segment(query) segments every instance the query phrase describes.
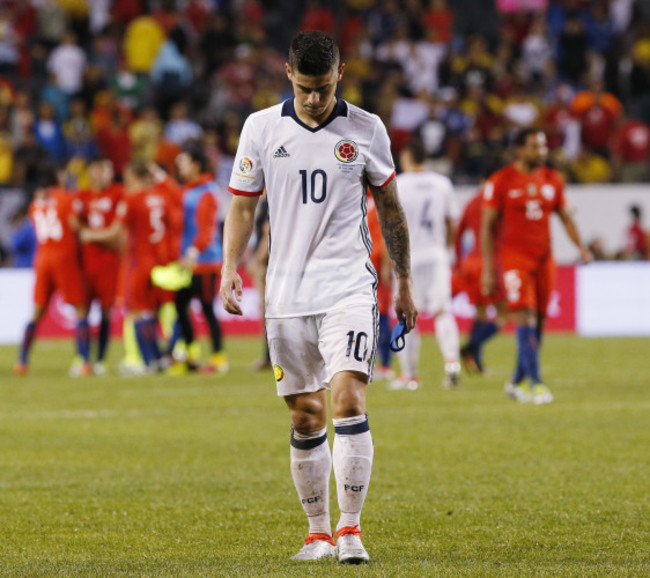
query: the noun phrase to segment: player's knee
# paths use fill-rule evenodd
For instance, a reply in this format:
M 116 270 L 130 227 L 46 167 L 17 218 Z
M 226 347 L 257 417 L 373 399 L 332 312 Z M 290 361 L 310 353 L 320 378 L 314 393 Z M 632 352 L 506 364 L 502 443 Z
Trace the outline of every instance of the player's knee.
M 289 403 L 291 414 L 292 425 L 295 430 L 302 434 L 308 434 L 321 429 L 326 425 L 327 419 L 326 408 L 322 400 L 318 398 L 298 396 L 298 398 Z
M 337 419 L 358 416 L 366 412 L 365 401 L 365 387 L 346 387 L 342 388 L 332 395 L 332 409 L 333 417 Z

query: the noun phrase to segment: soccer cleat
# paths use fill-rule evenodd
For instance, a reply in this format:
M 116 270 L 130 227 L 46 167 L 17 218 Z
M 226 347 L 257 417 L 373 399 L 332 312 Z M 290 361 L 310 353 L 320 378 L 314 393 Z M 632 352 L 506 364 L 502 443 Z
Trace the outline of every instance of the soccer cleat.
M 374 379 L 378 381 L 383 380 L 389 381 L 395 379 L 395 373 L 391 367 L 382 365 L 382 366 L 376 368 L 374 372 Z
M 292 560 L 303 561 L 310 561 L 328 558 L 336 557 L 337 553 L 337 549 L 336 544 L 331 535 L 322 533 L 311 533 L 305 540 L 305 544 L 298 553 L 291 558 Z
M 483 373 L 483 368 L 481 364 L 478 360 L 474 349 L 469 347 L 469 345 L 465 345 L 460 351 L 461 359 L 464 367 L 468 374 L 473 374 L 477 373 L 479 374 Z
M 268 370 L 272 369 L 272 364 L 269 358 L 260 358 L 251 365 L 250 369 L 255 372 Z
M 338 558 L 340 563 L 353 564 L 369 563 L 370 558 L 361 541 L 361 532 L 358 525 L 350 527 L 344 527 L 337 531 L 338 547 Z
M 131 362 L 125 360 L 119 364 L 118 369 L 120 376 L 125 377 L 137 377 L 141 376 L 148 375 L 150 372 L 149 368 L 141 362 Z
M 14 375 L 19 376 L 27 376 L 29 373 L 29 368 L 27 364 L 20 362 L 19 362 L 14 365 L 13 371 Z
M 151 272 L 151 279 L 153 284 L 165 290 L 173 291 L 177 291 L 191 285 L 193 275 L 192 270 L 181 267 L 176 261 L 164 266 L 155 266 Z
M 392 390 L 408 390 L 413 391 L 418 389 L 419 385 L 419 379 L 416 377 L 401 376 L 387 384 L 387 389 Z
M 93 375 L 93 371 L 92 367 L 89 362 L 84 362 L 82 358 L 78 357 L 75 357 L 69 371 L 69 376 L 75 378 L 80 377 L 84 377 L 88 376 Z
M 553 396 L 550 390 L 546 385 L 542 383 L 537 383 L 532 388 L 532 403 L 537 405 L 546 404 L 553 402 Z
M 204 369 L 204 373 L 225 373 L 229 370 L 229 366 L 226 354 L 222 351 L 211 355 L 210 360 L 208 364 Z
M 102 362 L 95 362 L 97 363 L 93 364 L 92 368 L 94 375 L 103 377 L 107 375 L 107 370 L 104 363 Z
M 449 362 L 445 364 L 445 376 L 443 379 L 442 385 L 445 389 L 449 390 L 455 388 L 459 385 L 460 381 L 460 372 L 461 368 L 460 363 L 456 361 L 457 362 Z
M 519 385 L 516 385 L 510 382 L 505 384 L 504 392 L 507 396 L 521 403 L 527 403 L 531 402 L 532 398 L 532 392 L 530 387 L 527 383 L 523 383 Z

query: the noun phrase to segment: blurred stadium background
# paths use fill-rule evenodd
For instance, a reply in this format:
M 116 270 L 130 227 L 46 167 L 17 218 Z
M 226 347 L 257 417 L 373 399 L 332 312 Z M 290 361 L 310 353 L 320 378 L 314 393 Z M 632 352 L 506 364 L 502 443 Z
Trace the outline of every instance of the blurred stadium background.
M 582 233 L 599 260 L 647 260 L 648 252 L 646 216 L 650 211 L 650 20 L 650 2 L 643 0 L 328 0 L 1 0 L 0 5 L 0 262 L 7 267 L 29 266 L 31 256 L 20 249 L 29 225 L 23 210 L 31 197 L 40 165 L 51 161 L 65 168 L 70 189 L 87 185 L 86 162 L 99 155 L 112 159 L 118 174 L 131 158 L 154 160 L 173 171 L 173 160 L 185 140 L 199 137 L 207 148 L 221 187 L 220 213 L 223 218 L 229 203 L 226 187 L 241 125 L 247 114 L 291 96 L 283 66 L 289 41 L 298 29 L 322 29 L 338 37 L 347 66 L 341 87 L 342 97 L 378 114 L 389 128 L 395 158 L 411 134 L 418 131 L 426 142 L 431 168 L 453 177 L 462 205 L 476 189 L 481 177 L 510 161 L 509 143 L 515 129 L 536 124 L 548 132 L 552 164 L 566 176 L 569 198 Z M 625 307 L 610 317 L 633 320 L 632 326 L 604 327 L 605 333 L 649 334 L 650 304 L 629 289 L 648 284 L 646 267 L 639 267 L 623 282 L 625 294 L 610 283 L 619 275 L 604 274 L 595 303 L 614 301 Z M 18 277 L 3 277 L 2 285 L 15 287 L 2 301 L 19 326 L 27 314 L 30 277 L 18 272 Z M 563 232 L 555 231 L 554 248 L 559 264 L 572 265 L 577 256 Z M 580 331 L 578 318 L 560 328 Z M 251 289 L 251 317 L 258 316 L 254 293 Z M 23 296 L 24 308 L 16 309 L 14 296 Z M 631 206 L 640 208 L 640 219 L 632 219 Z M 582 309 L 593 313 L 593 299 Z M 586 300 L 576 297 L 578 308 Z

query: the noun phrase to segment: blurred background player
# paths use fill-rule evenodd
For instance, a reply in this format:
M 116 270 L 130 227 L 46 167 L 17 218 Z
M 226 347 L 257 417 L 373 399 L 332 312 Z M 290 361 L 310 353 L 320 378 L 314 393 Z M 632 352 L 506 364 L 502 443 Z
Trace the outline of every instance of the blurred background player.
M 392 271 L 391 262 L 381 230 L 374 199 L 369 194 L 367 203 L 368 219 L 368 225 L 372 243 L 371 261 L 378 275 L 377 295 L 379 314 L 379 331 L 377 347 L 379 362 L 379 367 L 376 368 L 374 377 L 377 381 L 381 379 L 390 380 L 396 376 L 391 366 L 392 349 L 390 349 L 391 327 L 389 313 L 392 301 Z
M 414 298 L 418 311 L 429 313 L 435 317 L 435 333 L 444 362 L 444 372 L 443 387 L 450 388 L 458 385 L 460 373 L 459 330 L 451 309 L 451 268 L 448 248 L 454 237 L 459 211 L 450 179 L 427 169 L 425 165 L 426 152 L 421 138 L 413 137 L 400 154 L 400 163 L 403 171 L 397 178 L 399 197 L 406 216 L 411 242 L 411 256 Z M 390 385 L 395 389 L 417 389 L 419 381 L 418 372 L 421 339 L 417 328 L 410 333 L 404 349 L 398 353 L 402 375 Z
M 261 317 L 263 321 L 265 317 L 265 301 L 266 275 L 268 267 L 269 255 L 269 218 L 268 203 L 266 199 L 266 193 L 265 191 L 256 210 L 254 228 L 255 242 L 251 256 L 247 263 L 248 272 L 251 277 L 260 296 Z M 255 371 L 261 371 L 272 367 L 266 334 L 264 334 L 263 349 L 262 357 L 253 363 L 251 369 Z
M 82 244 L 82 256 L 83 270 L 86 283 L 88 305 L 96 298 L 101 304 L 101 317 L 98 334 L 97 356 L 92 371 L 97 375 L 103 375 L 106 371 L 104 361 L 110 337 L 110 320 L 111 312 L 116 300 L 122 249 L 120 239 L 109 243 L 88 242 Z M 123 196 L 122 186 L 113 182 L 114 177 L 113 166 L 110 160 L 100 158 L 90 162 L 88 167 L 89 187 L 78 194 L 78 216 L 81 225 L 92 230 L 101 230 L 110 227 L 115 218 L 116 209 Z
M 13 371 L 18 375 L 26 375 L 28 371 L 28 357 L 38 324 L 42 318 L 53 294 L 56 290 L 60 292 L 64 301 L 75 307 L 77 322 L 76 333 L 77 355 L 83 361 L 79 364 L 73 363 L 70 373 L 73 377 L 93 374 L 89 362 L 89 328 L 87 318 L 88 310 L 78 242 L 75 230 L 74 199 L 70 193 L 58 187 L 58 179 L 55 169 L 45 166 L 41 172 L 34 199 L 29 208 L 29 214 L 35 229 L 37 241 L 37 249 L 34 265 L 35 270 L 34 309 L 32 317 L 25 330 L 18 361 Z
M 183 223 L 180 266 L 191 269 L 193 273 L 190 285 L 177 291 L 175 300 L 181 335 L 187 347 L 188 355 L 186 362 L 175 366 L 172 371 L 177 369 L 194 371 L 199 369 L 200 345 L 196 340 L 189 309 L 192 299 L 197 298 L 200 302 L 203 314 L 209 329 L 212 352 L 209 363 L 205 369 L 209 371 L 224 372 L 228 370 L 227 358 L 222 349 L 222 334 L 219 322 L 215 314 L 214 305 L 218 285 L 222 254 L 218 217 L 217 185 L 209 169 L 208 159 L 200 143 L 190 142 L 184 146 L 176 161 L 179 176 L 183 184 L 182 202 L 183 206 Z
M 648 247 L 648 236 L 643 228 L 641 207 L 638 205 L 631 205 L 630 210 L 631 222 L 626 232 L 625 246 L 622 252 L 622 258 L 634 260 L 646 260 L 650 258 Z
M 153 178 L 147 165 L 140 162 L 132 162 L 124 169 L 124 197 L 118 206 L 114 221 L 108 228 L 99 230 L 81 229 L 81 240 L 86 243 L 91 242 L 116 243 L 126 234 L 128 238 L 128 268 L 125 299 L 129 314 L 133 316 L 137 341 L 147 370 L 158 370 L 161 366 L 161 354 L 157 338 L 157 315 L 159 307 L 164 303 L 173 300 L 173 294 L 153 286 L 151 279 L 151 270 L 157 265 L 164 265 L 168 263 L 169 243 L 166 238 L 169 218 L 166 197 L 154 186 Z
M 484 373 L 482 350 L 484 343 L 496 334 L 505 321 L 505 307 L 503 291 L 499 283 L 492 295 L 483 295 L 481 288 L 482 257 L 480 245 L 480 236 L 483 201 L 482 187 L 466 205 L 456 231 L 455 246 L 456 261 L 454 271 L 454 283 L 468 295 L 469 301 L 476 309 L 468 341 L 460 350 L 462 362 L 469 373 L 477 372 Z M 498 255 L 500 247 L 497 238 L 494 261 L 498 270 L 501 264 Z M 496 307 L 496 317 L 490 320 L 488 313 L 488 306 Z
M 553 395 L 541 378 L 539 352 L 546 312 L 555 278 L 555 265 L 551 250 L 549 216 L 554 212 L 558 214 L 569 237 L 578 248 L 583 262 L 591 261 L 591 254 L 581 241 L 578 230 L 568 210 L 564 194 L 564 181 L 559 173 L 545 165 L 548 149 L 545 133 L 535 127 L 520 130 L 515 139 L 516 161 L 491 175 L 483 190 L 484 204 L 481 235 L 481 244 L 483 256 L 482 289 L 486 295 L 492 295 L 497 285 L 497 268 L 494 260 L 495 238 L 497 234 L 497 221 L 502 241 L 501 258 L 503 281 L 507 305 L 512 314 L 517 327 L 517 365 L 511 381 L 505 385 L 506 394 L 519 402 L 548 403 L 553 402 Z M 522 383 L 526 377 L 531 384 Z

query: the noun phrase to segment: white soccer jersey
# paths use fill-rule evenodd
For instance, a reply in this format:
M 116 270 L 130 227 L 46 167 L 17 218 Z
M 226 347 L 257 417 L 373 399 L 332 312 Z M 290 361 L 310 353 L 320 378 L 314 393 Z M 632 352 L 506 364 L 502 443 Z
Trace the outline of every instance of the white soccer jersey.
M 366 216 L 366 183 L 382 187 L 395 176 L 387 131 L 378 117 L 339 99 L 331 116 L 319 127 L 312 129 L 297 119 L 292 99 L 251 115 L 244 124 L 228 190 L 239 195 L 260 195 L 266 187 L 269 207 L 270 250 L 266 289 L 266 316 L 270 318 L 315 315 L 339 308 L 375 303 L 376 274 L 369 260 L 371 245 Z
M 413 266 L 427 262 L 437 262 L 448 261 L 446 219 L 456 220 L 459 216 L 459 208 L 450 179 L 444 176 L 431 171 L 401 173 L 397 178 L 398 195 L 406 216 L 409 231 L 411 254 L 411 262 Z

